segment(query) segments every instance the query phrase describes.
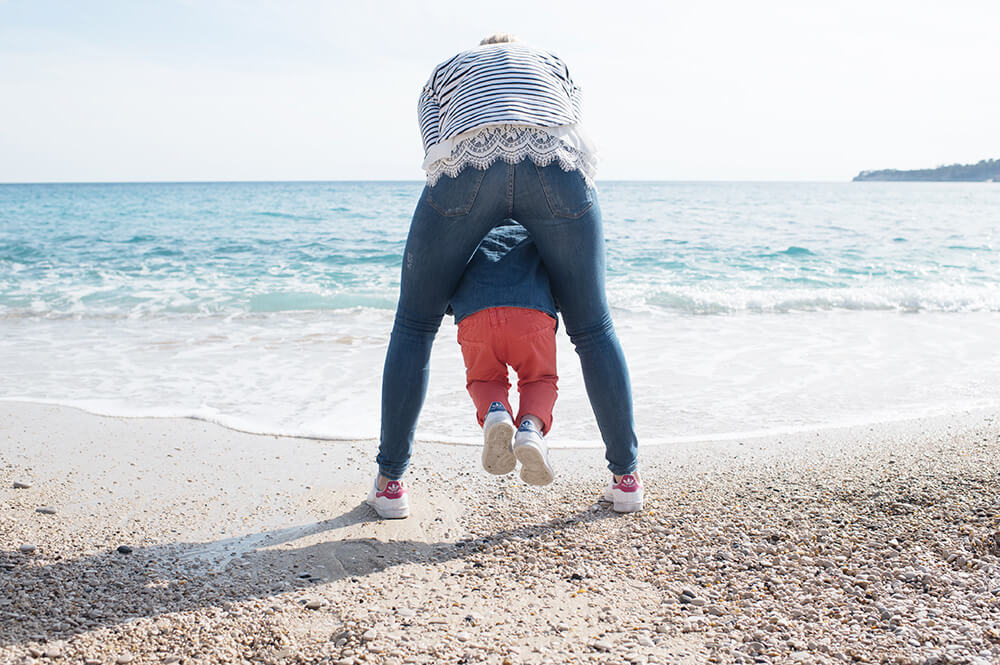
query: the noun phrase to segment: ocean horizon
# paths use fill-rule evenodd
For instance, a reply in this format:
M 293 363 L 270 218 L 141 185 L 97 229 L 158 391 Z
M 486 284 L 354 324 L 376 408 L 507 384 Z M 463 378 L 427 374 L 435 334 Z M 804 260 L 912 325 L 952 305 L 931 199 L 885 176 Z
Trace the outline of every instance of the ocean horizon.
M 388 179 L 259 179 L 255 180 L 237 179 L 193 179 L 131 180 L 64 180 L 42 181 L 1 181 L 0 186 L 37 185 L 125 185 L 190 184 L 354 184 L 362 183 L 409 184 L 424 184 L 425 178 L 415 177 L 414 178 Z M 848 176 L 843 179 L 806 179 L 802 180 L 784 179 L 661 179 L 623 178 L 613 179 L 597 178 L 596 183 L 618 184 L 623 183 L 654 184 L 827 184 L 848 183 L 858 186 L 865 186 L 865 183 L 874 182 L 881 184 L 888 182 L 898 186 L 905 186 L 909 184 L 932 185 L 968 184 L 990 186 L 998 183 L 991 181 L 863 181 L 852 182 Z

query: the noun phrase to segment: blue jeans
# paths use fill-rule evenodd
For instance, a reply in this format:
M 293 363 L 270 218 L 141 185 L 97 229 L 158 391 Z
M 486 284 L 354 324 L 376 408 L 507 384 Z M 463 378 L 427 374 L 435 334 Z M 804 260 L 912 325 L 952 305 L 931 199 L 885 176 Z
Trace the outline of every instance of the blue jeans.
M 637 450 L 630 382 L 626 362 L 612 323 L 605 292 L 605 248 L 600 211 L 594 192 L 577 171 L 565 172 L 556 164 L 540 168 L 527 159 L 515 165 L 498 161 L 484 172 L 468 166 L 454 178 L 442 177 L 435 186 L 424 188 L 412 220 L 404 253 L 400 295 L 383 372 L 380 446 L 377 461 L 381 474 L 390 479 L 401 479 L 409 462 L 418 417 L 426 394 L 432 344 L 451 297 L 473 252 L 487 233 L 507 217 L 516 220 L 531 233 L 550 278 L 551 288 L 559 303 L 565 327 L 579 357 L 587 393 L 604 441 L 609 470 L 619 476 L 637 469 Z

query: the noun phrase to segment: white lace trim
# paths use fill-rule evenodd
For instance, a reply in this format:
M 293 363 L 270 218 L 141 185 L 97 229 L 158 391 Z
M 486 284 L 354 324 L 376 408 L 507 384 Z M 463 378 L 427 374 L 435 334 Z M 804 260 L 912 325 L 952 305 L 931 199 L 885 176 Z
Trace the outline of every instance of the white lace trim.
M 529 159 L 540 167 L 556 163 L 566 172 L 578 170 L 590 187 L 595 187 L 597 156 L 592 144 L 577 126 L 545 128 L 515 125 L 491 125 L 464 133 L 434 146 L 428 152 L 424 165 L 427 175 L 427 186 L 434 186 L 442 175 L 455 177 L 468 165 L 483 171 L 499 159 L 511 165 Z

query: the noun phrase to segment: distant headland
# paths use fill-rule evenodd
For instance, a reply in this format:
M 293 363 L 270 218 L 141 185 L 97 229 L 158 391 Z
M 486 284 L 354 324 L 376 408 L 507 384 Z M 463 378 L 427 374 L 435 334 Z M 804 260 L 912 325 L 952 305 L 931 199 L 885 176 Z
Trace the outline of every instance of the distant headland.
M 1000 182 L 1000 158 L 990 160 L 983 160 L 975 164 L 953 164 L 930 169 L 906 170 L 888 169 L 861 171 L 852 181 L 954 181 L 977 182 Z

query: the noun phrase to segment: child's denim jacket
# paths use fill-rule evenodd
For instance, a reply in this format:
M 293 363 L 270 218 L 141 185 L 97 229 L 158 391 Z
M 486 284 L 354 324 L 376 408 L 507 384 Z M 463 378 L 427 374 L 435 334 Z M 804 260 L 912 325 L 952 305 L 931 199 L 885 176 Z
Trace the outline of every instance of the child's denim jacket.
M 457 323 L 467 316 L 491 307 L 515 307 L 539 310 L 555 318 L 557 308 L 550 289 L 549 278 L 530 233 L 514 221 L 509 219 L 489 233 L 480 244 L 469 263 L 462 278 L 451 300 L 450 309 Z

